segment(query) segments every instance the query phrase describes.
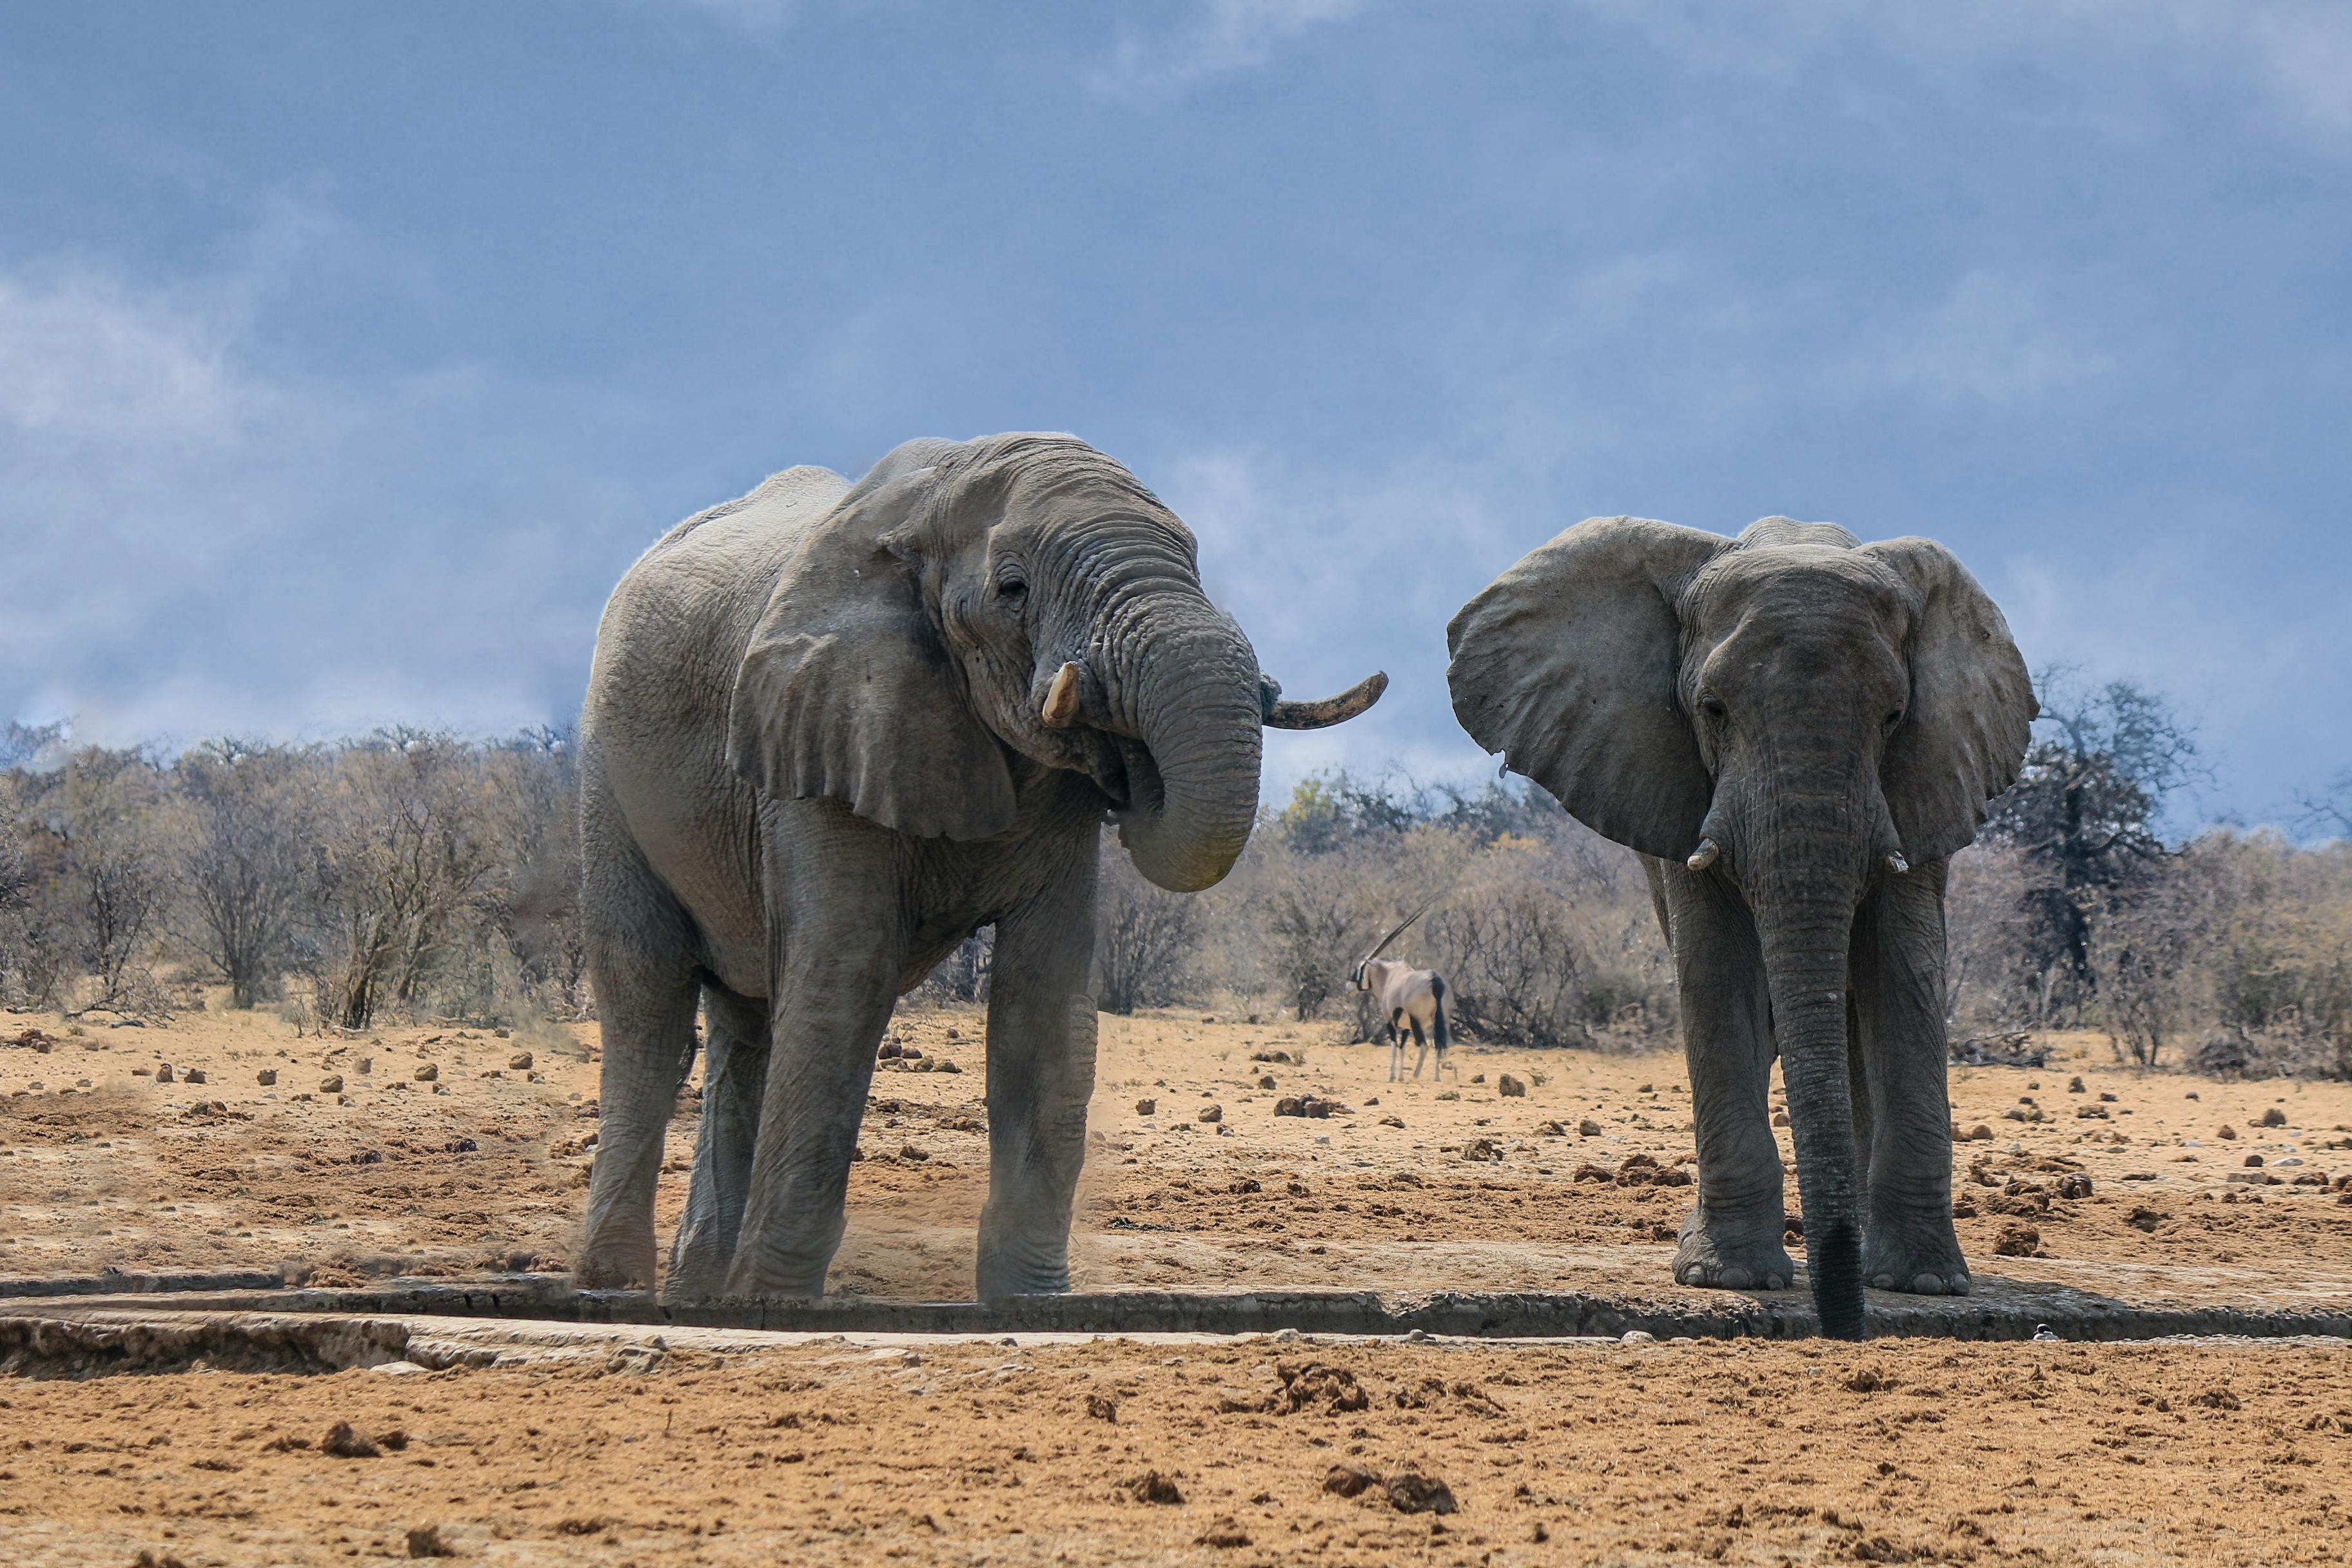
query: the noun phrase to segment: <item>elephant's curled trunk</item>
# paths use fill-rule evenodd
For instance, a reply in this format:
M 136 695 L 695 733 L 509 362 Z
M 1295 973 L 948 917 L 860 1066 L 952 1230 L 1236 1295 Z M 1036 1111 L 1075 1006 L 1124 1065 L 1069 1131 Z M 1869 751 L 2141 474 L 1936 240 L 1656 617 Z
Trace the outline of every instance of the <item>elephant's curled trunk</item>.
M 1177 891 L 1196 891 L 1223 879 L 1245 845 L 1255 820 L 1263 742 L 1260 674 L 1248 641 L 1232 622 L 1203 604 L 1185 626 L 1172 632 L 1163 626 L 1130 648 L 1111 647 L 1107 675 L 1145 756 L 1132 758 L 1129 802 L 1118 815 L 1122 841 L 1140 873 L 1158 885 Z

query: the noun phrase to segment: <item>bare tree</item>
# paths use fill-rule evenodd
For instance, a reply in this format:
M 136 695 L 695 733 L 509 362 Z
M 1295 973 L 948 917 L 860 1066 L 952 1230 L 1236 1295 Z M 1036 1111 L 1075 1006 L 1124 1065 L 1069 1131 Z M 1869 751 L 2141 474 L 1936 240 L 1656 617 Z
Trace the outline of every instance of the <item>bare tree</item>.
M 2036 678 L 2044 708 L 2017 782 L 1995 805 L 1984 832 L 1988 842 L 2015 846 L 2040 874 L 2030 879 L 2026 896 L 2034 917 L 2027 937 L 2045 996 L 2063 1008 L 2078 1009 L 2096 990 L 2096 973 L 2090 955 L 2092 910 L 2119 906 L 2168 853 L 2158 825 L 2167 796 L 2205 773 L 2193 734 L 2161 698 L 2130 682 L 2116 681 L 2093 693 L 2074 687 L 2065 669 L 2046 669 Z
M 184 808 L 175 854 L 184 887 L 182 919 L 191 948 L 230 986 L 232 1007 L 248 1008 L 275 995 L 292 957 L 294 938 L 316 879 L 321 759 L 312 752 L 241 740 L 223 739 L 203 743 L 179 758 L 176 770 Z
M 495 840 L 487 825 L 486 779 L 469 748 L 447 734 L 394 729 L 343 751 L 338 759 L 321 858 L 327 959 L 320 986 L 322 1017 L 349 1028 L 365 1027 L 381 1006 L 416 1003 L 429 967 L 458 935 L 496 870 Z
M 1155 886 L 1139 873 L 1114 838 L 1105 836 L 1097 889 L 1096 992 L 1097 1005 L 1105 1011 L 1129 1015 L 1140 1006 L 1162 1005 L 1183 999 L 1195 986 L 1193 968 L 1200 946 L 1205 908 L 1201 896 L 1174 893 Z
M 2300 810 L 2297 824 L 2307 829 L 2336 839 L 2352 841 L 2352 770 L 2338 775 L 2324 792 L 2299 795 L 2297 800 Z
M 62 769 L 49 778 L 34 808 L 38 828 L 32 852 L 36 879 L 62 921 L 79 972 L 94 982 L 94 992 L 74 1011 L 157 1012 L 164 1005 L 161 989 L 148 963 L 170 889 L 167 814 L 170 803 L 163 776 L 139 752 L 88 747 L 74 752 Z

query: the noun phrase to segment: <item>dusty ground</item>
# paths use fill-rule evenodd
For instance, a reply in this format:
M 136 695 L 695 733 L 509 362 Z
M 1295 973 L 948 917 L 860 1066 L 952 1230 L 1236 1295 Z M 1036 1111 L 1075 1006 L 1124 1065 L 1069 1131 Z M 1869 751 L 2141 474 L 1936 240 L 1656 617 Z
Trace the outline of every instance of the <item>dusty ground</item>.
M 677 1352 L 650 1372 L 576 1368 L 299 1376 L 218 1372 L 0 1384 L 0 1556 L 26 1565 L 308 1564 L 409 1559 L 411 1537 L 486 1563 L 1874 1563 L 2273 1564 L 2342 1561 L 2352 1538 L 2352 1364 L 2339 1345 L 1789 1344 L 1757 1342 L 1617 1347 L 1225 1342 L 869 1347 L 835 1343 L 728 1357 Z M 1401 1512 L 1387 1483 L 1403 1474 L 1444 1483 L 1455 1512 Z M 385 1450 L 371 1458 L 325 1451 L 340 1421 Z M 1353 1499 L 1325 1489 L 1334 1466 L 1359 1466 L 1370 1484 Z
M 1103 1019 L 1100 1075 L 1074 1264 L 1079 1287 L 1238 1285 L 1601 1289 L 1685 1298 L 1665 1268 L 1693 1188 L 1617 1180 L 1634 1155 L 1669 1171 L 1690 1151 L 1688 1097 L 1677 1058 L 1458 1049 L 1448 1080 L 1388 1083 L 1385 1047 L 1332 1046 L 1326 1026 L 1241 1025 L 1169 1016 Z M 593 1027 L 520 1040 L 467 1029 L 389 1029 L 364 1039 L 304 1039 L 267 1016 L 195 1013 L 165 1028 L 67 1030 L 57 1017 L 0 1019 L 0 1043 L 39 1029 L 52 1047 L 0 1046 L 0 1276 L 203 1266 L 308 1268 L 325 1283 L 393 1271 L 446 1272 L 565 1259 L 593 1149 L 595 1079 Z M 2060 1280 L 2134 1301 L 2282 1306 L 2352 1297 L 2352 1084 L 2212 1081 L 2120 1069 L 2097 1037 L 2055 1038 L 2051 1067 L 1954 1068 L 1955 1121 L 1993 1135 L 1957 1146 L 1959 1235 L 1979 1276 Z M 920 1012 L 901 1017 L 895 1037 L 962 1072 L 877 1071 L 835 1292 L 967 1299 L 986 1163 L 978 1016 Z M 666 1230 L 682 1200 L 696 1124 L 690 1099 L 674 1126 L 660 1211 Z M 1275 1115 L 1282 1098 L 1336 1099 L 1347 1112 L 1320 1120 Z M 1523 1098 L 1497 1093 L 1507 1072 L 1528 1087 Z M 2087 1198 L 2061 1193 L 2075 1175 L 2090 1178 Z
M 0 1561 L 198 1566 L 406 1558 L 408 1530 L 434 1527 L 462 1557 L 494 1563 L 1725 1562 L 2266 1563 L 2343 1560 L 2352 1436 L 2352 1361 L 2338 1344 L 1685 1344 L 1626 1348 L 1123 1342 L 874 1350 L 841 1343 L 723 1358 L 680 1352 L 656 1368 L 262 1376 L 214 1372 L 0 1384 Z M 1617 1174 L 1672 1168 L 1690 1150 L 1686 1089 L 1676 1058 L 1458 1050 L 1458 1078 L 1391 1085 L 1383 1049 L 1337 1047 L 1313 1027 L 1210 1024 L 1195 1016 L 1103 1020 L 1102 1075 L 1076 1255 L 1080 1286 L 1547 1287 L 1688 1300 L 1665 1266 L 1692 1190 Z M 593 1150 L 594 1031 L 523 1040 L 458 1029 L 396 1029 L 368 1039 L 300 1039 L 273 1019 L 200 1013 L 168 1028 L 65 1030 L 58 1018 L 0 1019 L 0 1275 L 289 1263 L 323 1279 L 562 1260 Z M 1979 1279 L 2058 1279 L 2132 1300 L 2284 1306 L 2352 1297 L 2352 1212 L 2332 1180 L 2352 1173 L 2352 1086 L 2214 1082 L 2121 1070 L 2090 1038 L 2057 1040 L 2049 1068 L 1954 1069 L 1956 1120 L 1995 1135 L 1958 1146 L 1959 1229 Z M 976 1016 L 902 1017 L 898 1037 L 965 1070 L 877 1072 L 836 1291 L 966 1297 L 986 1150 Z M 1386 1478 L 1412 1468 L 1447 1482 L 1461 1511 L 1406 1514 L 1387 1501 Z M 335 1420 L 410 1439 L 377 1458 L 338 1459 L 317 1447 Z M 676 1124 L 662 1214 L 674 1217 L 695 1125 L 690 1105 Z M 1320 1362 L 1341 1369 L 1292 1413 L 1278 1372 Z M 1321 1489 L 1333 1464 L 1363 1465 L 1383 1482 L 1353 1500 Z M 1344 1103 L 1328 1120 L 1275 1116 L 1278 1100 L 1309 1093 Z M 1183 1501 L 1137 1502 L 1120 1488 L 1157 1470 Z M 48 1051 L 5 1044 L 29 1026 L 55 1037 Z

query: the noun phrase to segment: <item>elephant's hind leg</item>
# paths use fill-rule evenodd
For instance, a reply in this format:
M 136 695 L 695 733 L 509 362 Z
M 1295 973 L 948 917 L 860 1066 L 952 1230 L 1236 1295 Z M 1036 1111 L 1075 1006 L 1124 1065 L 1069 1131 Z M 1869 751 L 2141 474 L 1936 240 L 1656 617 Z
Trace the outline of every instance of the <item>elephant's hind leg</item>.
M 602 1031 L 599 1139 L 575 1282 L 583 1289 L 652 1289 L 657 1264 L 654 1205 L 667 1130 L 693 1049 L 693 1014 L 698 987 L 691 922 L 630 843 L 599 845 L 592 830 L 587 896 L 583 904 L 590 969 Z
M 687 1206 L 681 1217 L 664 1293 L 672 1301 L 691 1301 L 721 1294 L 741 1226 L 770 1056 L 768 1007 L 764 1000 L 744 998 L 706 982 L 704 993 L 708 1019 L 705 1079 L 699 1134 Z

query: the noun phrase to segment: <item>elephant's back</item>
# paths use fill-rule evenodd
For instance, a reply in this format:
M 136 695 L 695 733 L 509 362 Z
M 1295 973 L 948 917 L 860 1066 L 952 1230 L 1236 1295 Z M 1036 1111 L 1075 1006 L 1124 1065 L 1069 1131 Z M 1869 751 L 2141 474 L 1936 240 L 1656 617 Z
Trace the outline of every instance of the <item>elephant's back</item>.
M 696 514 L 670 529 L 625 574 L 607 604 L 600 626 L 591 683 L 590 717 L 613 703 L 629 703 L 681 679 L 706 685 L 718 680 L 720 700 L 731 689 L 734 666 L 787 558 L 809 529 L 828 513 L 849 486 L 840 476 L 822 468 L 798 467 L 776 473 L 749 493 Z M 667 704 L 673 711 L 692 693 L 670 690 Z

